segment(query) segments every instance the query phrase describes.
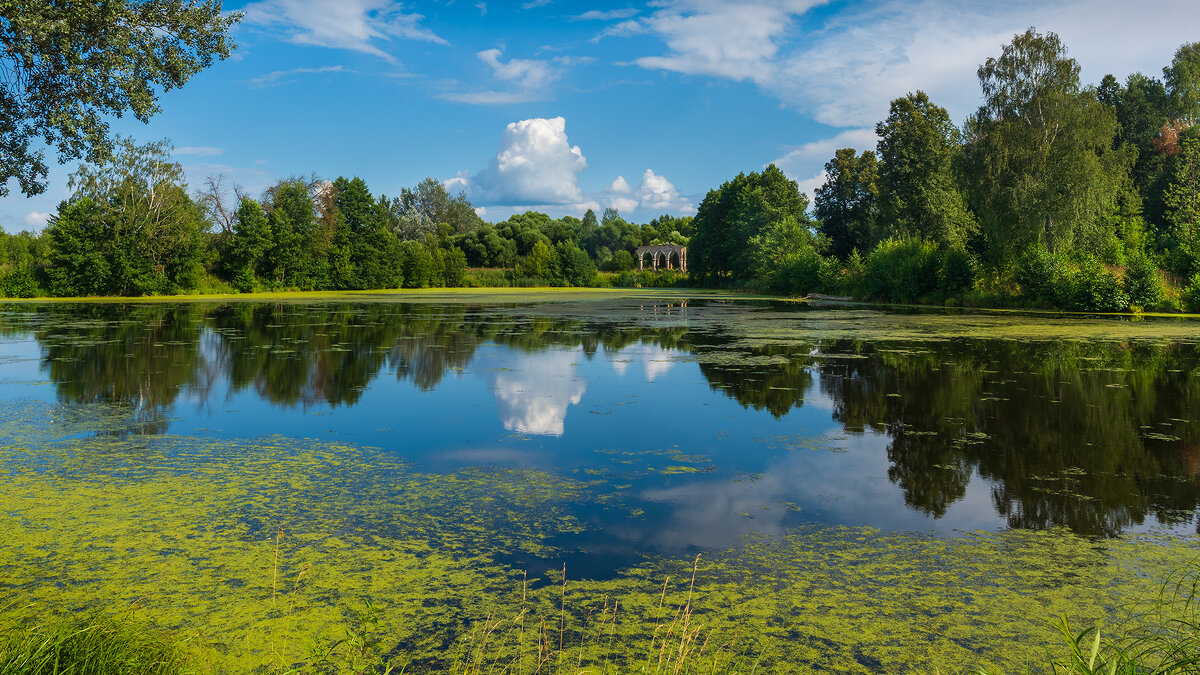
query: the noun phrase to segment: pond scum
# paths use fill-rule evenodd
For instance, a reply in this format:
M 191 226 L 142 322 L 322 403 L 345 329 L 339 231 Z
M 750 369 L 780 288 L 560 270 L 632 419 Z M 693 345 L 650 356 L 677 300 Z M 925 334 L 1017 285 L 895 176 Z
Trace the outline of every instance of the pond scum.
M 416 472 L 400 458 L 376 449 L 278 437 L 236 441 L 120 432 L 112 414 L 103 434 L 89 436 L 49 403 L 8 405 L 0 431 L 0 502 L 6 531 L 0 541 L 0 588 L 4 588 L 0 666 L 35 622 L 66 644 L 73 616 L 117 617 L 179 646 L 186 672 L 388 672 L 527 673 L 713 672 L 1019 672 L 1044 660 L 1042 645 L 1058 651 L 1054 617 L 1114 631 L 1160 590 L 1159 580 L 1200 551 L 1194 539 L 1160 535 L 1098 541 L 1061 530 L 964 533 L 952 538 L 817 525 L 686 560 L 649 559 L 607 580 L 574 580 L 568 567 L 536 579 L 497 561 L 520 556 L 554 560 L 554 536 L 585 531 L 586 525 L 570 515 L 570 503 L 605 498 L 606 485 L 535 470 L 468 469 L 445 475 Z

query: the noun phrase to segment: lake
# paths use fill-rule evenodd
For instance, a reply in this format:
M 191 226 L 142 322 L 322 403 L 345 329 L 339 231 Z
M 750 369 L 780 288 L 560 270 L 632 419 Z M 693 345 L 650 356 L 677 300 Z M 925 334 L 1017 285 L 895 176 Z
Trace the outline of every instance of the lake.
M 978 665 L 1016 669 L 1055 640 L 1054 619 L 1066 613 L 1074 625 L 1117 622 L 1172 569 L 1196 556 L 1200 494 L 1200 322 L 950 312 L 902 313 L 723 298 L 535 294 L 526 304 L 472 296 L 407 303 L 402 295 L 287 302 L 0 304 L 0 495 L 7 531 L 0 543 L 0 582 L 8 599 L 66 611 L 122 611 L 188 638 L 214 670 L 286 669 L 360 640 L 414 672 L 443 670 L 533 672 L 540 658 L 552 672 L 655 670 L 668 647 L 701 650 L 722 663 L 758 663 L 758 672 L 953 672 Z

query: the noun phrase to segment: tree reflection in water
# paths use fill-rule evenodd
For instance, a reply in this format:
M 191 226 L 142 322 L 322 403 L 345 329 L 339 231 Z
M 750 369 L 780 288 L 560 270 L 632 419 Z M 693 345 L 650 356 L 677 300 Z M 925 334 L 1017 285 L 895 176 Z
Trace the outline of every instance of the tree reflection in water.
M 1200 495 L 1200 354 L 1195 343 L 988 339 L 980 338 L 914 342 L 819 339 L 798 343 L 754 344 L 731 323 L 706 324 L 703 304 L 693 303 L 685 320 L 639 321 L 601 311 L 568 315 L 463 304 L 77 304 L 9 306 L 0 317 L 0 333 L 9 338 L 34 339 L 40 345 L 42 366 L 63 405 L 107 404 L 128 408 L 134 421 L 124 432 L 163 433 L 171 409 L 182 397 L 207 405 L 224 381 L 228 394 L 248 390 L 278 406 L 354 406 L 375 378 L 389 373 L 423 391 L 436 389 L 447 375 L 475 365 L 486 372 L 504 428 L 521 433 L 563 435 L 567 407 L 578 403 L 587 388 L 573 364 L 603 351 L 619 374 L 636 359 L 650 381 L 683 356 L 694 361 L 708 385 L 749 409 L 782 418 L 816 395 L 831 401 L 833 418 L 850 434 L 873 432 L 887 436 L 888 478 L 902 491 L 907 505 L 937 519 L 964 496 L 974 476 L 990 482 L 994 508 L 1012 527 L 1038 529 L 1064 525 L 1079 533 L 1113 536 L 1152 517 L 1163 525 L 1192 521 Z M 477 358 L 483 345 L 497 345 L 519 355 L 508 372 Z

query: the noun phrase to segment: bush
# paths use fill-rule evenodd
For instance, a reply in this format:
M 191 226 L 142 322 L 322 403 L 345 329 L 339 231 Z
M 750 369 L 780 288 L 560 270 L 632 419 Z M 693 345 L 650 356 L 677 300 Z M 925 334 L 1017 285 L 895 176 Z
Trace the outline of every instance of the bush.
M 566 242 L 561 242 L 554 249 L 558 258 L 558 268 L 563 278 L 569 285 L 579 287 L 591 285 L 596 273 L 596 267 L 586 252 L 574 245 Z
M 403 280 L 401 285 L 405 288 L 424 288 L 430 286 L 434 273 L 435 260 L 433 256 L 425 246 L 415 241 L 405 241 L 399 245 L 399 263 Z
M 6 297 L 15 298 L 31 298 L 40 295 L 40 290 L 36 278 L 32 269 L 27 266 L 19 266 L 0 275 L 0 294 Z
M 610 265 L 611 271 L 621 272 L 633 270 L 636 266 L 636 261 L 631 253 L 626 250 L 622 249 L 617 251 L 612 255 Z
M 496 268 L 469 268 L 464 275 L 463 286 L 472 288 L 491 287 L 509 287 L 513 285 L 508 270 Z
M 956 295 L 973 287 L 976 275 L 974 262 L 969 254 L 964 250 L 956 248 L 942 250 L 938 272 L 938 290 L 947 297 Z
M 823 259 L 818 272 L 819 282 L 817 290 L 834 294 L 838 294 L 842 292 L 845 284 L 843 277 L 843 263 L 835 256 L 831 255 Z
M 1190 276 L 1181 296 L 1182 304 L 1187 311 L 1195 313 L 1200 311 L 1200 271 Z
M 841 290 L 852 296 L 860 298 L 866 296 L 865 275 L 865 262 L 856 247 L 847 258 L 844 275 L 841 282 Z
M 1129 306 L 1129 298 L 1122 288 L 1121 284 L 1113 274 L 1109 273 L 1099 261 L 1094 259 L 1088 259 L 1079 265 L 1078 271 L 1071 275 L 1066 286 L 1068 291 L 1067 308 L 1078 311 L 1101 312 L 1121 312 Z
M 467 262 L 465 253 L 457 247 L 452 247 L 444 254 L 444 282 L 447 287 L 460 287 L 465 285 L 465 280 L 467 269 Z
M 889 239 L 882 242 L 868 255 L 864 265 L 864 284 L 866 294 L 869 298 L 882 301 L 907 303 L 916 301 L 933 293 L 937 287 L 939 263 L 938 251 L 934 244 L 917 239 Z
M 183 294 L 193 295 L 230 295 L 235 294 L 240 291 L 233 284 L 225 282 L 211 275 L 205 274 L 194 287 Z
M 821 270 L 825 260 L 810 247 L 806 246 L 784 257 L 778 269 L 767 275 L 766 284 L 771 291 L 791 295 L 803 295 L 822 290 Z
M 1052 305 L 1059 305 L 1061 300 L 1060 285 L 1065 275 L 1065 271 L 1061 259 L 1042 246 L 1028 248 L 1018 259 L 1015 274 L 1015 278 L 1021 289 L 1021 296 L 1032 301 Z
M 657 272 L 650 270 L 639 271 L 627 271 L 619 273 L 611 282 L 614 287 L 630 288 L 653 287 L 672 287 L 686 284 L 688 277 L 682 276 L 674 270 L 665 270 Z
M 1156 308 L 1161 304 L 1164 294 L 1162 283 L 1159 277 L 1156 265 L 1145 255 L 1137 255 L 1128 257 L 1128 262 L 1123 282 L 1123 289 L 1131 305 L 1146 308 Z

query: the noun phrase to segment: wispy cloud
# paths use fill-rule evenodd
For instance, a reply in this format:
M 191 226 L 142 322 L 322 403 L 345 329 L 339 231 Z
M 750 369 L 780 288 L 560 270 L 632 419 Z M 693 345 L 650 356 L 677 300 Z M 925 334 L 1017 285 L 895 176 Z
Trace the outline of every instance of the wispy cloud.
M 296 82 L 295 75 L 330 73 L 354 73 L 341 65 L 316 68 L 298 68 L 287 70 L 275 71 L 246 81 L 251 86 L 257 88 L 273 87 Z
M 1107 71 L 1122 76 L 1134 70 L 1155 74 L 1168 62 L 1176 46 L 1195 39 L 1195 26 L 1200 24 L 1200 3 L 1184 3 L 1174 7 L 1170 22 L 1127 0 L 1010 0 L 1004 3 L 964 3 L 953 0 L 876 0 L 842 5 L 805 26 L 798 19 L 827 0 L 664 0 L 652 14 L 610 26 L 593 39 L 640 34 L 657 35 L 666 45 L 665 53 L 638 57 L 632 62 L 643 68 L 755 83 L 785 104 L 833 127 L 866 127 L 885 117 L 889 101 L 917 89 L 925 90 L 956 119 L 964 119 L 979 103 L 976 66 L 1029 26 L 1058 33 L 1082 66 L 1085 81 L 1097 82 Z
M 518 103 L 547 99 L 550 95 L 550 86 L 562 77 L 562 66 L 567 66 L 580 61 L 566 57 L 547 60 L 513 58 L 506 62 L 500 60 L 503 53 L 500 49 L 489 49 L 477 53 L 477 57 L 492 70 L 492 79 L 507 85 L 506 89 L 471 92 L 447 92 L 440 95 L 442 99 L 460 103 L 489 105 Z
M 394 38 L 422 41 L 444 45 L 448 42 L 420 24 L 424 17 L 415 13 L 404 13 L 402 5 L 385 0 L 339 0 L 335 2 L 320 0 L 260 0 L 245 6 L 245 20 L 249 23 L 279 30 L 285 39 L 294 43 L 351 50 L 372 54 L 389 61 L 397 60 L 380 46 Z
M 35 228 L 42 228 L 47 222 L 51 215 L 50 213 L 34 211 L 32 211 L 23 216 L 23 221 L 28 225 Z
M 623 8 L 625 9 L 602 10 L 591 10 L 569 18 L 573 21 L 607 21 L 627 19 L 637 15 L 640 11 L 635 8 Z
M 861 151 L 874 149 L 878 138 L 873 128 L 865 127 L 844 130 L 833 136 L 786 149 L 785 153 L 772 162 L 792 178 L 797 180 L 800 191 L 808 196 L 811 202 L 815 197 L 815 191 L 825 183 L 828 177 L 824 169 L 824 164 L 832 158 L 838 149 L 851 148 Z
M 220 155 L 224 152 L 222 148 L 210 146 L 185 146 L 174 149 L 174 154 L 179 155 L 191 155 L 203 157 Z

